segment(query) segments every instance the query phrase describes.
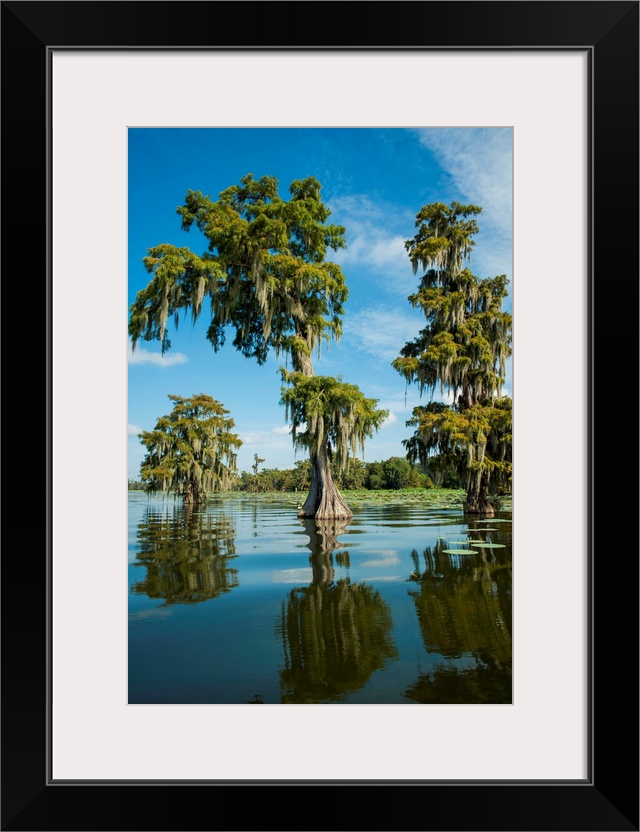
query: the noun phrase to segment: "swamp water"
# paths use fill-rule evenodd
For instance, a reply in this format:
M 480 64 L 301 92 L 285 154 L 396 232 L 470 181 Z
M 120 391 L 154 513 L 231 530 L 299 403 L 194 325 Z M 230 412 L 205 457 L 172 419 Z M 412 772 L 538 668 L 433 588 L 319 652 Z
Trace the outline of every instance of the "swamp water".
M 245 495 L 212 499 L 205 507 L 189 509 L 177 501 L 149 498 L 143 493 L 129 492 L 129 554 L 128 702 L 132 704 L 352 703 L 357 704 L 504 704 L 512 702 L 512 588 L 511 513 L 504 510 L 491 519 L 470 519 L 457 506 L 389 505 L 356 508 L 350 522 L 298 520 L 294 504 Z

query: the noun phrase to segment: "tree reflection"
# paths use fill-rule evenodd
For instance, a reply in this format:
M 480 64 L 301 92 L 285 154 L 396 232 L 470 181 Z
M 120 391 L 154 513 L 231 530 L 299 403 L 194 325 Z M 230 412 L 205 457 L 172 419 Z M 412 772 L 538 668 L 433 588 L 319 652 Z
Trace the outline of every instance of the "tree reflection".
M 434 547 L 427 547 L 422 554 L 422 563 L 417 551 L 412 552 L 414 567 L 410 580 L 416 587 L 408 592 L 415 604 L 422 637 L 427 653 L 443 655 L 444 661 L 436 664 L 433 672 L 423 674 L 404 692 L 407 698 L 423 703 L 441 704 L 508 703 L 512 702 L 512 619 L 511 542 L 510 529 L 498 530 L 482 538 L 495 543 L 505 541 L 502 548 L 482 548 L 470 555 L 445 554 L 446 545 L 440 542 Z
M 365 583 L 355 584 L 346 578 L 335 581 L 332 553 L 339 547 L 337 539 L 347 528 L 349 521 L 332 519 L 307 519 L 302 521 L 309 538 L 308 546 L 311 551 L 312 582 L 309 586 L 292 590 L 282 605 L 282 616 L 277 630 L 283 640 L 284 654 L 284 668 L 279 672 L 282 703 L 310 703 L 329 702 L 344 699 L 347 693 L 363 687 L 375 670 L 383 668 L 387 661 L 398 656 L 391 636 L 392 622 L 390 609 L 378 591 Z
M 136 565 L 146 567 L 146 578 L 133 584 L 132 590 L 134 594 L 163 599 L 166 605 L 179 604 L 192 604 L 218 597 L 238 586 L 237 570 L 228 566 L 228 559 L 235 557 L 235 526 L 227 517 L 209 514 L 206 509 L 186 505 L 160 510 L 148 508 L 138 528 L 137 537 L 140 550 L 136 557 Z

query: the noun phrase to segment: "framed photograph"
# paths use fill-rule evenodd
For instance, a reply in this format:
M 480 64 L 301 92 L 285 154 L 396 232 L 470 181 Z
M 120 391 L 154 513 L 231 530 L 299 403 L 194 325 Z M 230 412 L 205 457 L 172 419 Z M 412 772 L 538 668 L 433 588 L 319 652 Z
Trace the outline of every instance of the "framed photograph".
M 46 476 L 39 504 L 27 499 L 20 528 L 29 535 L 34 513 L 45 521 L 34 552 L 3 557 L 3 830 L 227 829 L 638 830 L 637 545 L 629 555 L 627 447 L 637 450 L 637 410 L 618 405 L 638 353 L 638 2 L 628 2 L 220 3 L 3 2 L 2 7 L 6 308 L 23 320 L 25 301 L 45 340 L 41 378 L 46 404 L 9 423 L 9 450 L 25 450 L 24 431 L 45 433 Z M 395 257 L 410 253 L 421 206 L 447 201 L 466 222 L 482 209 L 474 260 L 484 277 L 503 274 L 514 331 L 505 384 L 513 414 L 513 506 L 462 526 L 441 505 L 437 529 L 402 512 L 378 524 L 360 514 L 358 535 L 379 535 L 375 558 L 358 558 L 357 539 L 303 526 L 314 480 L 300 482 L 300 503 L 256 508 L 252 527 L 228 511 L 214 528 L 197 527 L 203 562 L 194 566 L 163 549 L 172 522 L 166 512 L 133 512 L 122 481 L 165 476 L 153 455 L 164 406 L 183 405 L 182 396 L 219 395 L 233 464 L 244 471 L 249 496 L 263 469 L 294 469 L 288 425 L 271 413 L 280 393 L 278 362 L 264 361 L 253 324 L 237 328 L 242 361 L 219 364 L 217 389 L 201 390 L 197 359 L 211 317 L 197 335 L 186 317 L 171 347 L 164 339 L 168 319 L 203 299 L 162 309 L 140 289 L 179 258 L 180 280 L 205 279 L 213 316 L 238 323 L 221 299 L 234 273 L 219 238 L 198 212 L 229 185 L 263 189 L 275 205 L 273 174 L 302 201 L 321 183 L 334 222 L 351 229 L 351 248 L 334 260 L 357 280 L 341 348 L 312 375 L 286 328 L 267 337 L 288 359 L 282 398 L 306 449 L 314 448 L 309 415 L 296 397 L 307 381 L 356 382 L 370 398 L 358 405 L 382 438 L 371 459 L 385 459 L 385 442 L 424 399 L 396 404 L 384 392 L 389 361 L 425 326 L 407 299 L 418 285 L 396 286 Z M 463 662 L 475 643 L 435 634 L 447 572 L 432 566 L 442 556 L 467 559 L 473 541 L 480 569 L 494 576 L 480 600 L 494 622 L 473 667 Z M 346 658 L 337 673 L 305 627 L 320 627 L 319 602 L 331 619 L 367 620 L 367 635 L 340 636 Z M 390 535 L 400 530 L 417 554 L 411 575 L 398 568 Z M 276 528 L 286 514 L 308 566 L 289 554 Z M 281 649 L 278 682 L 270 689 L 258 671 Z M 245 546 L 242 579 L 252 592 L 237 589 L 235 541 Z M 272 553 L 259 569 L 250 563 L 250 542 Z M 177 188 L 187 235 L 174 233 Z M 34 272 L 44 285 L 25 299 L 23 284 Z M 398 382 L 420 380 L 417 356 Z M 18 392 L 34 393 L 23 359 Z M 250 423 L 251 396 L 269 425 Z M 384 620 L 405 621 L 405 631 L 389 637 Z M 475 608 L 455 594 L 466 627 Z M 281 610 L 280 642 L 273 643 L 274 604 Z M 197 228 L 219 241 L 206 256 Z M 193 480 L 182 481 L 179 498 L 194 501 Z M 341 594 L 324 594 L 327 567 Z M 334 799 L 359 807 L 345 819 Z M 340 227 L 322 239 L 339 250 Z M 320 269 L 321 256 L 308 255 L 306 270 Z M 240 203 L 235 190 L 218 216 Z M 220 326 L 206 335 L 220 347 Z M 37 598 L 25 605 L 25 581 Z M 435 302 L 423 284 L 422 305 Z

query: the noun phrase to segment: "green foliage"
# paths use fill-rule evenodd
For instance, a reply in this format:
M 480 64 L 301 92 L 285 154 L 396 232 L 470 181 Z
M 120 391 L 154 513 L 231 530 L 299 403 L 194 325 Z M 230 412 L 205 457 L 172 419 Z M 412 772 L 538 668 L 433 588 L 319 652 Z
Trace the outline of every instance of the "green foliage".
M 328 250 L 337 250 L 345 246 L 344 227 L 325 224 L 331 213 L 321 200 L 319 182 L 312 177 L 291 182 L 289 201 L 280 198 L 277 179 L 268 175 L 257 180 L 249 173 L 238 184 L 224 190 L 216 201 L 198 191 L 188 190 L 184 204 L 177 209 L 186 232 L 195 227 L 204 235 L 208 250 L 198 256 L 189 249 L 162 244 L 149 249 L 144 261 L 152 280 L 137 296 L 130 309 L 129 331 L 134 347 L 138 340 L 160 340 L 163 351 L 171 347 L 166 328 L 171 317 L 177 327 L 180 316 L 189 312 L 194 320 L 200 315 L 205 297 L 211 302 L 211 320 L 206 336 L 216 351 L 225 343 L 227 327 L 234 331 L 233 345 L 243 354 L 264 363 L 270 348 L 291 356 L 294 368 L 301 369 L 305 359 L 325 340 L 340 337 L 343 306 L 349 293 L 340 267 L 324 260 Z
M 436 487 L 430 477 L 411 465 L 406 458 L 395 457 L 379 462 L 365 462 L 357 457 L 349 456 L 347 467 L 335 473 L 334 482 L 341 489 L 352 491 L 360 489 L 373 490 L 432 489 Z M 295 463 L 295 469 L 265 469 L 256 475 L 243 471 L 234 485 L 234 490 L 260 493 L 305 491 L 309 488 L 311 475 L 311 464 L 309 460 L 300 460 Z
M 141 478 L 149 492 L 170 492 L 182 496 L 186 502 L 200 503 L 205 499 L 208 492 L 227 489 L 233 481 L 236 468 L 236 450 L 242 443 L 238 436 L 230 432 L 235 422 L 226 416 L 229 412 L 218 402 L 204 393 L 187 398 L 175 395 L 168 395 L 174 405 L 171 413 L 159 418 L 153 431 L 142 432 L 138 437 L 148 450 L 141 466 Z
M 490 494 L 507 493 L 510 489 L 512 469 L 512 403 L 510 397 L 503 397 L 488 405 L 477 405 L 461 410 L 436 403 L 414 408 L 412 418 L 406 425 L 415 427 L 415 434 L 403 443 L 407 450 L 407 458 L 413 463 L 419 463 L 439 484 L 458 483 L 467 486 L 484 481 Z
M 367 471 L 368 465 L 356 457 L 350 457 L 346 469 L 336 475 L 336 480 L 339 487 L 349 490 L 359 489 L 363 488 L 367 480 L 368 473 Z
M 409 301 L 424 311 L 426 326 L 412 342 L 407 343 L 393 365 L 405 378 L 408 383 L 417 383 L 421 391 L 434 391 L 439 383 L 441 392 L 452 392 L 464 407 L 499 394 L 504 380 L 506 361 L 511 354 L 511 315 L 502 311 L 502 301 L 507 295 L 508 280 L 504 275 L 480 280 L 467 268 L 463 268 L 463 262 L 470 254 L 478 228 L 475 219 L 466 219 L 482 211 L 478 206 L 462 206 L 454 202 L 450 208 L 440 203 L 425 206 L 417 216 L 418 230 L 414 238 L 405 243 L 414 270 L 423 269 L 417 292 L 409 297 Z
M 482 209 L 474 205 L 462 205 L 454 201 L 450 206 L 437 202 L 425 206 L 417 213 L 415 224 L 418 230 L 412 240 L 406 241 L 405 247 L 409 254 L 415 274 L 420 266 L 424 270 L 434 263 L 438 271 L 446 271 L 454 275 L 461 273 L 463 259 L 469 257 L 475 243 L 471 238 L 479 231 L 475 219 L 468 219 L 481 213 Z
M 291 422 L 295 447 L 308 448 L 312 456 L 317 454 L 321 446 L 327 445 L 332 459 L 338 471 L 348 468 L 349 452 L 353 455 L 364 448 L 365 438 L 369 437 L 377 430 L 388 415 L 388 411 L 376 409 L 377 400 L 365 397 L 357 386 L 345 383 L 340 379 L 323 376 L 307 376 L 302 373 L 281 369 L 282 379 L 289 386 L 282 388 L 282 402 L 286 408 L 287 417 Z
M 440 484 L 466 483 L 469 506 L 485 505 L 489 494 L 509 487 L 511 474 L 511 400 L 501 396 L 507 358 L 511 355 L 511 315 L 502 311 L 502 303 L 507 294 L 508 279 L 503 275 L 480 280 L 463 264 L 470 256 L 478 226 L 474 217 L 482 212 L 480 207 L 453 202 L 450 206 L 435 202 L 422 208 L 416 219 L 417 233 L 405 245 L 415 272 L 422 270 L 417 292 L 409 297 L 411 305 L 422 308 L 426 324 L 417 337 L 406 345 L 392 365 L 410 383 L 417 383 L 421 393 L 436 389 L 454 394 L 455 404 L 451 407 L 437 402 L 415 409 L 407 425 L 415 428 L 414 435 L 404 442 L 408 460 L 419 465 Z
M 408 487 L 411 475 L 411 466 L 407 460 L 399 457 L 392 457 L 383 464 L 383 471 L 385 483 L 385 487 L 396 490 Z

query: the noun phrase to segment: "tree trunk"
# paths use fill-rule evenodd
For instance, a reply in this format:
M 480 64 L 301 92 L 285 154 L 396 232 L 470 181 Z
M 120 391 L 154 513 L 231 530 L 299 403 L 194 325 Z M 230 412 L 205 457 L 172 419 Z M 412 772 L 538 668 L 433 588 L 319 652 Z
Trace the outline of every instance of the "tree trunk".
M 495 509 L 489 497 L 490 475 L 486 469 L 480 468 L 471 468 L 467 474 L 467 490 L 466 499 L 463 503 L 463 511 L 466 514 L 481 515 L 492 517 L 495 515 Z M 480 456 L 476 451 L 476 459 Z
M 317 455 L 311 457 L 311 483 L 309 493 L 302 508 L 298 513 L 298 517 L 302 518 L 335 519 L 347 519 L 353 516 L 333 481 L 326 446 L 322 445 Z
M 467 494 L 467 499 L 463 504 L 463 510 L 465 514 L 482 515 L 492 517 L 495 515 L 495 510 L 492 504 L 485 498 L 479 496 L 477 497 L 472 497 Z
M 204 500 L 201 492 L 191 484 L 189 484 L 185 493 L 183 500 L 183 504 L 186 506 L 201 505 Z
M 463 504 L 463 510 L 465 514 L 482 515 L 492 517 L 495 515 L 495 509 L 488 496 L 488 485 L 481 471 L 479 476 L 472 476 L 468 483 L 466 500 Z
M 311 483 L 308 495 L 302 508 L 298 513 L 298 518 L 339 519 L 348 519 L 353 516 L 333 481 L 326 444 L 323 444 L 317 454 L 311 454 Z M 300 350 L 293 353 L 293 363 L 294 369 L 308 377 L 314 377 L 314 370 L 310 355 L 304 351 Z M 297 336 L 306 342 L 306 333 L 297 330 Z

